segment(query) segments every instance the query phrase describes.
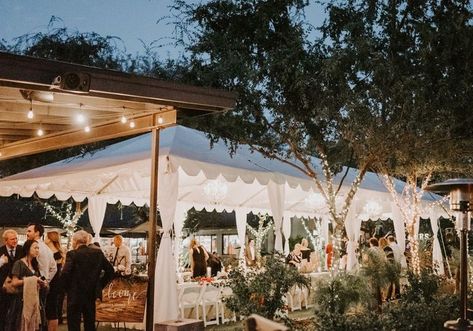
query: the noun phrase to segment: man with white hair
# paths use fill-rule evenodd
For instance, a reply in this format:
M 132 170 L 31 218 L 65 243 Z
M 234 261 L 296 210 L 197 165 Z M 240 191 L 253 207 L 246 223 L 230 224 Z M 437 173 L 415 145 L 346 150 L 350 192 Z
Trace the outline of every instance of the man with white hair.
M 81 230 L 74 233 L 72 240 L 73 250 L 68 252 L 66 256 L 66 261 L 61 274 L 61 281 L 67 293 L 67 322 L 69 331 L 80 331 L 81 316 L 84 318 L 84 331 L 95 331 L 95 300 L 101 297 L 102 289 L 112 280 L 114 273 L 113 267 L 107 260 L 101 250 L 89 247 L 88 246 L 89 237 L 86 231 Z
M 22 246 L 18 244 L 18 237 L 17 232 L 11 229 L 7 229 L 3 234 L 4 245 L 0 247 L 0 285 L 2 285 L 7 277 L 11 272 L 12 267 L 14 262 L 20 258 L 22 251 Z M 13 295 L 5 293 L 0 290 L 0 331 L 3 331 L 4 327 L 4 323 L 6 316 L 7 311 L 10 306 L 13 299 Z
M 123 243 L 123 237 L 120 235 L 116 235 L 113 239 L 114 247 L 111 249 L 112 253 L 110 256 L 111 260 L 110 261 L 118 274 L 125 275 L 131 275 L 131 267 L 132 257 L 130 248 Z

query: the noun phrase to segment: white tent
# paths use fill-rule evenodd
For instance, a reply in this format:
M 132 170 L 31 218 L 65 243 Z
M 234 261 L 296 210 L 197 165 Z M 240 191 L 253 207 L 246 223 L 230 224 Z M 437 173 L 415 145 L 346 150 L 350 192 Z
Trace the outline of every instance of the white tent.
M 247 146 L 240 146 L 236 154 L 231 157 L 224 143 L 218 142 L 211 149 L 209 141 L 204 133 L 180 126 L 161 130 L 160 145 L 158 203 L 163 223 L 164 238 L 168 239 L 173 222 L 176 236 L 180 237 L 186 211 L 192 206 L 199 210 L 204 208 L 220 210 L 235 211 L 240 242 L 244 243 L 247 213 L 251 211 L 268 213 L 274 217 L 276 238 L 275 249 L 282 251 L 282 231 L 286 239 L 285 248 L 287 252 L 290 232 L 290 216 L 314 216 L 327 218 L 325 209 L 316 210 L 306 201 L 311 192 L 316 192 L 314 182 L 300 171 L 280 161 L 267 159 L 260 154 L 251 152 Z M 107 147 L 91 155 L 71 158 L 5 178 L 0 181 L 0 196 L 9 196 L 15 193 L 28 198 L 35 192 L 41 198 L 49 198 L 54 195 L 60 200 L 71 198 L 78 202 L 88 198 L 89 217 L 95 233 L 99 234 L 107 203 L 117 203 L 142 205 L 149 202 L 151 162 L 150 158 L 151 138 L 149 133 Z M 350 241 L 349 256 L 354 254 L 356 241 L 359 237 L 361 219 L 359 215 L 364 213 L 367 201 L 375 201 L 380 208 L 377 216 L 391 216 L 399 214 L 383 184 L 376 174 L 367 172 L 350 210 L 347 221 L 347 232 Z M 155 321 L 177 318 L 177 298 L 173 292 L 175 279 L 175 262 L 172 256 L 171 239 L 162 241 L 156 266 L 156 288 Z M 401 247 L 404 240 L 404 233 L 401 220 L 396 229 Z M 346 186 L 352 183 L 357 171 L 351 168 L 345 180 Z M 403 183 L 397 180 L 397 189 L 402 189 Z M 313 165 L 319 165 L 318 160 L 314 158 Z

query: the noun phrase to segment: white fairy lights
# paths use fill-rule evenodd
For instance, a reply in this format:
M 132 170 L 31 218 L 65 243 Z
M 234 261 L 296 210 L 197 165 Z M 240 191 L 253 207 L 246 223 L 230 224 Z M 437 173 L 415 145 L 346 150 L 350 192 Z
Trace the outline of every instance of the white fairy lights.
M 256 229 L 254 228 L 250 225 L 247 226 L 247 228 L 251 234 L 255 237 L 255 249 L 256 261 L 260 261 L 261 255 L 261 249 L 263 241 L 269 230 L 273 228 L 273 221 L 269 220 L 268 224 L 264 227 L 264 223 L 269 216 L 266 214 L 264 215 L 258 214 L 259 219 L 258 228 Z
M 73 210 L 72 203 L 67 203 L 64 211 L 57 207 L 52 206 L 48 203 L 44 203 L 43 205 L 47 212 L 54 218 L 58 220 L 66 231 L 66 234 L 69 240 L 71 239 L 73 235 L 77 228 L 77 223 L 80 217 L 84 213 L 79 209 Z

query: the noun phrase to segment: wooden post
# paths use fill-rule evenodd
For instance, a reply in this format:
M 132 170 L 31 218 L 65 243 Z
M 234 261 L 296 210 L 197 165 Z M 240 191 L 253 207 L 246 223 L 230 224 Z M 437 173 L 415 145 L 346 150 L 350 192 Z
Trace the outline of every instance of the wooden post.
M 148 242 L 148 290 L 146 316 L 146 330 L 154 330 L 154 286 L 155 282 L 154 278 L 155 274 L 156 256 L 156 239 L 157 217 L 158 184 L 159 149 L 159 138 L 160 130 L 157 128 L 153 128 L 152 133 L 151 163 L 150 192 L 149 217 Z

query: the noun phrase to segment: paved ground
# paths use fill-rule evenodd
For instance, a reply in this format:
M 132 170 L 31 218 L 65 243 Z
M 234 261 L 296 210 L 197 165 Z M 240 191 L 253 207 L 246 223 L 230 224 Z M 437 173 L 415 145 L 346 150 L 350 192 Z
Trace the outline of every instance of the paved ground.
M 232 331 L 239 331 L 243 329 L 242 322 L 238 320 L 238 322 L 221 325 L 216 325 L 208 326 L 205 330 Z M 312 309 L 306 309 L 308 310 L 297 311 L 290 313 L 290 317 L 294 319 L 303 319 L 312 317 L 314 315 Z M 123 324 L 120 324 L 120 328 L 116 327 L 99 325 L 97 331 L 108 331 L 129 330 L 138 330 L 126 325 L 126 330 Z M 67 326 L 64 324 L 59 326 L 59 331 L 67 331 Z

